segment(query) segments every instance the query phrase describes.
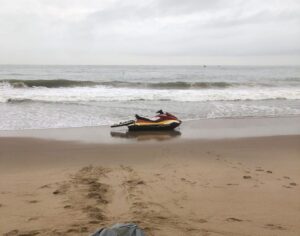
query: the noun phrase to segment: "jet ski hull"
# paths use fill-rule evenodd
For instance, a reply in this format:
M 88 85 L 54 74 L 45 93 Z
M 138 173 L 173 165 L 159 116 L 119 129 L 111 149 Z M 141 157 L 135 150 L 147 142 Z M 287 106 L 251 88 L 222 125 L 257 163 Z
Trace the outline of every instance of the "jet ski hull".
M 139 123 L 135 122 L 134 124 L 128 125 L 129 132 L 130 131 L 161 131 L 172 130 L 179 126 L 182 123 L 179 121 L 172 121 L 174 122 L 163 123 L 165 122 L 156 124 L 154 123 Z

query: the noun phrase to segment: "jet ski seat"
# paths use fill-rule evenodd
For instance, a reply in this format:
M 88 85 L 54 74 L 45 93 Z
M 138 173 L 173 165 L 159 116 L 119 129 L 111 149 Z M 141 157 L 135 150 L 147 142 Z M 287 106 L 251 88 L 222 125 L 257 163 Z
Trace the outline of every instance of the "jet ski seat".
M 135 114 L 136 119 L 148 121 L 152 121 L 152 122 L 154 121 L 148 118 L 139 116 L 137 113 L 136 116 Z

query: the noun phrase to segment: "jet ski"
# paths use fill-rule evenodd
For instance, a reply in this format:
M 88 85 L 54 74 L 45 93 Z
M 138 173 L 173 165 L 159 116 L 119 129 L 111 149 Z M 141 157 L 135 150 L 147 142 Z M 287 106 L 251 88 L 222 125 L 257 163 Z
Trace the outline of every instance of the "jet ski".
M 182 122 L 175 116 L 167 112 L 163 112 L 162 110 L 157 111 L 157 115 L 150 119 L 150 118 L 143 117 L 135 114 L 136 120 L 131 120 L 112 125 L 111 127 L 114 128 L 114 127 L 127 126 L 130 132 L 131 131 L 157 131 L 172 130 L 179 126 Z

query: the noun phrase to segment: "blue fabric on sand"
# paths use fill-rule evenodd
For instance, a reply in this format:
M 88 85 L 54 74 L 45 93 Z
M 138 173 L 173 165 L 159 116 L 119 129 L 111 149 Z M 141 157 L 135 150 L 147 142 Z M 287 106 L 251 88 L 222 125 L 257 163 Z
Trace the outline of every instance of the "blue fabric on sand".
M 133 224 L 116 224 L 110 228 L 104 228 L 99 230 L 91 235 L 92 236 L 146 236 L 146 235 L 137 225 Z

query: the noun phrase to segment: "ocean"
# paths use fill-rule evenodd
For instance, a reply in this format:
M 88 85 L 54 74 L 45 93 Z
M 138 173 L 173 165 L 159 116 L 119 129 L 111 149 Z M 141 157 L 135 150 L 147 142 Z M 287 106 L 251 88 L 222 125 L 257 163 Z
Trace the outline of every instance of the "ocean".
M 107 125 L 117 122 L 131 119 L 137 114 L 151 116 L 158 110 L 162 109 L 174 114 L 183 120 L 227 118 L 260 117 L 275 117 L 296 116 L 300 115 L 300 67 L 294 66 L 285 67 L 225 66 L 82 66 L 0 65 L 0 130 L 39 129 Z

